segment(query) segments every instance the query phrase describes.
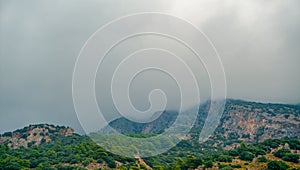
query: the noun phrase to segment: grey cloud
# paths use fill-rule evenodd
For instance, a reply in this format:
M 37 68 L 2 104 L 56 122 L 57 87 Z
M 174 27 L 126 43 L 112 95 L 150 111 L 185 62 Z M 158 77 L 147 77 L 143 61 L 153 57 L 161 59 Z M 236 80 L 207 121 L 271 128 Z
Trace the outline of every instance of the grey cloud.
M 80 49 L 89 36 L 100 27 L 115 18 L 132 13 L 151 11 L 169 13 L 189 20 L 201 29 L 212 41 L 220 54 L 226 71 L 228 87 L 228 97 L 269 102 L 300 103 L 299 89 L 300 85 L 299 66 L 300 60 L 299 37 L 300 25 L 300 2 L 296 0 L 282 1 L 278 0 L 274 1 L 223 1 L 219 0 L 207 1 L 184 1 L 180 0 L 174 1 L 106 1 L 73 1 L 69 0 L 63 1 L 44 1 L 36 0 L 22 1 L 12 0 L 10 1 L 0 1 L 0 115 L 0 132 L 14 129 L 31 123 L 44 122 L 73 126 L 78 132 L 82 132 L 73 107 L 71 86 L 73 68 Z M 144 92 L 142 97 L 133 93 L 134 102 L 145 101 Z M 140 103 L 137 107 L 147 107 L 147 104 Z

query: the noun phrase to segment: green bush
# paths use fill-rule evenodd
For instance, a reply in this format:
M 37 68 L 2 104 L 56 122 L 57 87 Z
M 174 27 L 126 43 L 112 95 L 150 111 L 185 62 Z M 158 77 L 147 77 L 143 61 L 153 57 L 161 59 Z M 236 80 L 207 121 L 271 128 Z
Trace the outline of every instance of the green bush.
M 243 167 L 239 164 L 234 164 L 236 165 L 231 165 L 232 168 L 241 168 Z
M 281 143 L 282 145 L 282 141 L 278 139 L 268 139 L 263 142 L 262 143 L 263 145 L 268 146 L 272 148 L 278 148 Z
M 299 161 L 299 155 L 297 154 L 293 154 L 289 153 L 285 155 L 282 157 L 283 160 L 291 162 L 298 163 Z
M 82 165 L 86 167 L 87 166 L 92 162 L 92 160 L 88 158 L 86 159 L 82 162 Z
M 232 157 L 227 155 L 220 155 L 217 160 L 220 162 L 232 162 Z
M 300 141 L 298 140 L 290 140 L 289 142 L 288 140 L 289 147 L 292 149 L 296 150 L 300 150 Z
M 254 154 L 250 153 L 252 152 L 245 151 L 243 153 L 242 151 L 239 155 L 239 158 L 242 160 L 248 161 L 252 161 L 254 157 Z
M 205 168 L 212 168 L 213 166 L 213 162 L 210 160 L 205 163 Z
M 110 157 L 106 157 L 105 160 L 107 163 L 108 167 L 112 168 L 116 168 L 116 164 L 114 160 Z
M 225 166 L 227 167 L 220 168 L 220 170 L 232 170 L 235 169 L 230 166 Z
M 234 150 L 229 150 L 228 153 L 230 156 L 238 156 L 239 155 L 238 151 Z
M 289 168 L 289 166 L 285 163 L 281 161 L 271 161 L 267 164 L 268 170 L 285 170 Z
M 186 167 L 189 168 L 197 168 L 198 166 L 203 164 L 203 163 L 202 159 L 198 158 L 196 158 L 193 156 L 189 156 L 188 155 L 187 160 L 185 164 Z
M 261 156 L 257 158 L 257 162 L 268 162 L 268 160 L 265 156 Z
M 154 166 L 153 169 L 156 170 L 163 170 L 165 169 L 161 166 Z
M 233 167 L 233 166 L 229 164 L 230 165 L 226 164 L 221 164 L 217 167 L 220 169 L 225 170 L 232 170 L 236 167 Z M 238 167 L 236 168 L 238 168 L 242 167 L 240 166 Z
M 5 132 L 5 133 L 1 135 L 4 137 L 12 137 L 13 133 L 12 135 L 12 132 Z
M 279 158 L 281 158 L 285 156 L 286 154 L 290 154 L 292 152 L 288 149 L 283 149 L 285 148 L 281 149 L 280 149 L 274 153 L 275 156 Z

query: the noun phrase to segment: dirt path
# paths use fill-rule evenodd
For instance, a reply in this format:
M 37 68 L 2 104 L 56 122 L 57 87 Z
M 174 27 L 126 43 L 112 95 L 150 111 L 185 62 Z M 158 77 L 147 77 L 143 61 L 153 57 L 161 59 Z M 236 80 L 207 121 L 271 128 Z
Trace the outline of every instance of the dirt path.
M 141 156 L 135 155 L 135 158 L 138 159 L 137 162 L 138 166 L 139 164 L 139 169 L 141 164 L 142 165 L 145 167 L 146 167 L 147 170 L 152 170 L 152 168 L 148 165 L 146 164 L 142 158 L 139 157 Z

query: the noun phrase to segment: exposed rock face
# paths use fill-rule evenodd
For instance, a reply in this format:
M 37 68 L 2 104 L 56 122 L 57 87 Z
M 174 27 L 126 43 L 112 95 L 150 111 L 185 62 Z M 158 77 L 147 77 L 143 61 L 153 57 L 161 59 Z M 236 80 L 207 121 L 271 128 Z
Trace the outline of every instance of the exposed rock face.
M 42 143 L 46 143 L 50 141 L 51 141 L 51 136 L 56 135 L 70 136 L 73 135 L 74 130 L 72 128 L 61 126 L 57 126 L 45 124 L 40 124 L 38 125 L 29 125 L 29 126 L 22 129 L 19 129 L 13 132 L 7 132 L 1 135 L 0 140 L 0 144 L 7 142 L 9 147 L 14 149 L 16 148 L 23 147 L 27 148 L 35 145 L 39 145 Z
M 267 104 L 241 101 L 237 100 L 228 100 L 221 121 L 212 138 L 216 141 L 225 145 L 243 141 L 247 143 L 253 143 L 259 141 L 263 141 L 267 139 L 282 138 L 300 138 L 300 108 L 299 106 L 280 104 Z

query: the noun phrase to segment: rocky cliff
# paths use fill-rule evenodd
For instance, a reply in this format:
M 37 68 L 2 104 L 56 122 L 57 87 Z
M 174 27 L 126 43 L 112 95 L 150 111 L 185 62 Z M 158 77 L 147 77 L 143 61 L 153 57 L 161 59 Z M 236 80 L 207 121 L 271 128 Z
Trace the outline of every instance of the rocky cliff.
M 241 141 L 245 141 L 247 143 L 253 143 L 266 140 L 266 139 L 287 138 L 300 138 L 300 107 L 295 105 L 278 104 L 247 102 L 239 100 L 228 100 L 226 104 L 224 112 L 219 125 L 215 132 L 215 134 L 211 137 L 215 143 L 222 143 L 223 146 L 228 145 L 232 145 L 232 143 L 236 143 Z

